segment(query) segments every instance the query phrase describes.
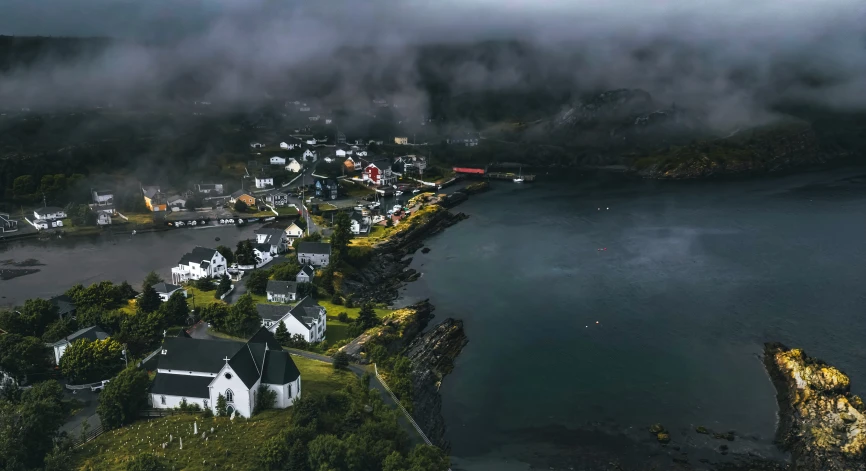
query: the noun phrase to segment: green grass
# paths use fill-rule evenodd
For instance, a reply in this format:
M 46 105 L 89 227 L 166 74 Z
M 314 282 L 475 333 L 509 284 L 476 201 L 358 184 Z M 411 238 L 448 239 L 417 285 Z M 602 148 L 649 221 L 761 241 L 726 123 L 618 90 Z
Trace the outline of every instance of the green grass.
M 214 296 L 215 291 L 201 291 L 200 289 L 190 286 L 184 286 L 184 288 L 187 292 L 187 302 L 190 308 L 191 309 L 195 308 L 197 309 L 217 303 L 223 303 L 223 301 L 216 298 Z
M 142 452 L 151 452 L 164 458 L 168 469 L 221 469 L 254 470 L 261 469 L 259 462 L 262 444 L 290 424 L 292 408 L 280 410 L 268 410 L 249 419 L 204 418 L 199 414 L 181 414 L 147 421 L 141 420 L 123 428 L 106 433 L 76 450 L 73 460 L 74 468 L 97 471 L 126 470 L 128 459 Z M 302 383 L 302 395 L 324 393 L 340 389 L 355 378 L 351 372 L 335 371 L 330 364 L 300 357 L 292 356 L 301 373 Z M 174 441 L 164 450 L 161 444 L 168 441 L 170 433 Z M 193 435 L 193 422 L 198 424 L 198 436 Z M 179 449 L 178 437 L 183 438 L 183 450 Z M 207 431 L 208 440 L 201 439 L 201 433 Z
M 293 207 L 277 207 L 276 210 L 279 216 L 295 216 L 299 214 L 299 213 L 297 209 Z
M 337 210 L 337 207 L 332 204 L 328 203 L 322 203 L 320 204 L 319 205 L 319 210 L 322 211 L 332 211 Z
M 121 213 L 128 218 L 128 223 L 132 224 L 143 225 L 149 225 L 153 223 L 153 215 L 151 212 L 141 213 L 127 213 L 121 211 Z M 118 217 L 117 219 L 123 220 L 122 218 Z
M 341 184 L 346 194 L 350 197 L 354 198 L 363 197 L 374 193 L 376 191 L 371 188 L 365 186 L 361 184 L 357 184 L 346 181 L 342 181 Z

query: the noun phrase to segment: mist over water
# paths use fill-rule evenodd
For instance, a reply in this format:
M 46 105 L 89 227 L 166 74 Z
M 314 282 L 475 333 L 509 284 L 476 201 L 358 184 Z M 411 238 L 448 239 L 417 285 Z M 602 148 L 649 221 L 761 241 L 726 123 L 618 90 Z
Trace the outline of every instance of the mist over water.
M 719 431 L 735 430 L 741 438 L 730 444 L 733 452 L 753 452 L 772 457 L 776 414 L 775 392 L 760 360 L 763 342 L 780 341 L 833 364 L 851 376 L 854 393 L 866 392 L 866 348 L 860 340 L 866 331 L 865 265 L 866 174 L 839 171 L 741 182 L 691 183 L 630 181 L 593 176 L 580 181 L 546 181 L 533 185 L 497 184 L 492 192 L 475 197 L 458 209 L 471 217 L 428 242 L 430 254 L 416 253 L 412 266 L 425 274 L 405 291 L 407 300 L 430 296 L 438 318 L 462 318 L 470 341 L 442 386 L 445 416 L 453 452 L 470 469 L 495 469 L 500 460 L 533 462 L 536 453 L 553 456 L 610 448 L 613 457 L 659 450 L 645 429 L 658 421 L 673 431 L 673 442 L 694 454 L 707 449 L 713 461 L 722 457 L 713 451 L 720 443 L 693 433 L 698 424 Z M 612 444 L 591 445 L 609 434 Z M 650 447 L 634 452 L 634 442 Z M 600 433 L 579 435 L 581 429 Z

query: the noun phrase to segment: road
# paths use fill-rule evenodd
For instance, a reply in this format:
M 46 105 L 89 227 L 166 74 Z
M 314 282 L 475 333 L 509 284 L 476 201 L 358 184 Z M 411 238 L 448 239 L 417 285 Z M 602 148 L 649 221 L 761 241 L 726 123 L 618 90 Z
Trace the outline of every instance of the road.
M 226 303 L 231 304 L 235 303 L 241 296 L 247 292 L 247 289 L 245 285 L 245 278 L 241 278 L 240 280 L 234 282 L 234 288 L 224 300 Z M 265 269 L 275 264 L 287 260 L 282 256 L 274 258 L 269 262 L 256 269 Z

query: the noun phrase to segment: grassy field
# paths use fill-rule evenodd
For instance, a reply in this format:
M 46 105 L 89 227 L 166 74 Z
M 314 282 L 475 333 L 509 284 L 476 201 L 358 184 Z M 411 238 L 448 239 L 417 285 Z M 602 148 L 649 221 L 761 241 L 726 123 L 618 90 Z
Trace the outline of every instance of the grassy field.
M 223 303 L 223 301 L 215 298 L 214 295 L 215 291 L 202 291 L 197 288 L 190 286 L 185 286 L 184 288 L 187 292 L 187 302 L 190 308 L 190 309 L 199 308 L 217 303 Z
M 387 227 L 377 224 L 371 228 L 370 232 L 367 236 L 360 235 L 355 237 L 350 241 L 350 245 L 355 246 L 371 246 L 386 239 L 391 235 L 395 228 L 393 227 Z
M 299 214 L 297 208 L 293 207 L 280 207 L 276 208 L 278 215 L 283 216 L 295 216 Z
M 374 193 L 376 191 L 371 188 L 365 186 L 361 184 L 357 184 L 346 181 L 342 181 L 341 184 L 346 194 L 347 195 L 354 198 L 363 197 Z
M 261 445 L 290 423 L 292 408 L 282 410 L 268 410 L 249 419 L 205 418 L 198 414 L 183 414 L 146 421 L 142 420 L 121 429 L 106 433 L 77 450 L 74 457 L 74 468 L 97 471 L 125 470 L 129 459 L 141 452 L 150 452 L 164 458 L 168 465 L 168 469 L 222 469 L 255 470 L 260 469 Z M 304 358 L 292 356 L 301 373 L 303 395 L 337 390 L 356 378 L 352 373 L 334 370 L 330 364 Z M 174 439 L 164 450 L 161 444 L 169 441 L 169 434 Z M 193 435 L 193 422 L 198 425 L 198 435 Z M 183 439 L 183 450 L 180 449 L 179 438 Z M 202 431 L 208 435 L 206 440 L 201 437 Z
M 127 217 L 130 224 L 145 225 L 149 225 L 153 223 L 153 214 L 149 212 L 145 213 L 129 213 L 123 212 L 122 214 Z M 123 218 L 117 218 L 123 221 Z

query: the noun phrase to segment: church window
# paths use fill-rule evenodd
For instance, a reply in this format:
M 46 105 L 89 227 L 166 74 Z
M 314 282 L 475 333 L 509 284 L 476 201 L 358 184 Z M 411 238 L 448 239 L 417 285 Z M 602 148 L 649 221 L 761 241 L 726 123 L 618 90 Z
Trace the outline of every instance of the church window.
M 229 389 L 228 391 L 227 389 L 225 395 L 227 403 L 228 402 L 233 402 L 233 392 Z
M 208 401 L 206 398 L 203 402 L 204 408 L 208 408 L 209 407 L 208 405 Z
M 166 398 L 163 394 L 160 399 L 161 400 L 161 404 L 164 405 L 166 404 Z

